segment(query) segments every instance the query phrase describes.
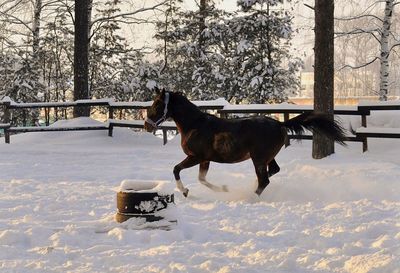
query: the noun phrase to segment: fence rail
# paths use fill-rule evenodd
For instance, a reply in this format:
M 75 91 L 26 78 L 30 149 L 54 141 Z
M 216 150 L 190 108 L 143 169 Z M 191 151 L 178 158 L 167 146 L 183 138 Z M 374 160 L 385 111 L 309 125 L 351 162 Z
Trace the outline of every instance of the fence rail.
M 90 100 L 80 100 L 73 102 L 64 102 L 16 103 L 7 99 L 0 102 L 4 109 L 3 121 L 0 121 L 0 129 L 4 130 L 6 143 L 10 143 L 10 133 L 23 132 L 66 131 L 77 130 L 108 130 L 109 136 L 113 136 L 113 127 L 126 127 L 142 129 L 144 125 L 144 120 L 120 120 L 114 119 L 114 114 L 115 110 L 145 110 L 152 105 L 152 101 L 142 102 L 137 101 L 133 102 L 116 102 L 112 99 Z M 55 108 L 82 107 L 97 106 L 108 107 L 108 121 L 104 126 L 68 127 L 53 127 L 49 126 L 37 127 L 38 126 L 26 127 L 14 126 L 11 123 L 11 111 L 42 108 L 46 109 Z M 399 129 L 388 130 L 383 128 L 367 128 L 367 117 L 373 111 L 400 110 L 400 100 L 395 101 L 371 103 L 361 103 L 356 106 L 336 106 L 334 110 L 334 115 L 347 115 L 360 116 L 361 120 L 361 128 L 356 128 L 353 135 L 348 137 L 348 141 L 352 141 L 363 142 L 363 152 L 368 151 L 368 144 L 367 140 L 369 137 L 380 138 L 400 138 Z M 295 105 L 286 103 L 273 105 L 267 104 L 233 105 L 222 99 L 210 101 L 193 101 L 199 108 L 205 111 L 210 110 L 216 111 L 222 117 L 227 118 L 231 115 L 239 114 L 244 115 L 253 114 L 257 115 L 272 114 L 282 114 L 285 121 L 292 115 L 310 112 L 314 110 L 312 105 Z M 165 123 L 162 127 L 164 138 L 164 143 L 166 143 L 166 130 L 177 130 L 174 123 Z M 289 135 L 286 145 L 290 145 L 290 139 L 312 139 L 312 135 Z

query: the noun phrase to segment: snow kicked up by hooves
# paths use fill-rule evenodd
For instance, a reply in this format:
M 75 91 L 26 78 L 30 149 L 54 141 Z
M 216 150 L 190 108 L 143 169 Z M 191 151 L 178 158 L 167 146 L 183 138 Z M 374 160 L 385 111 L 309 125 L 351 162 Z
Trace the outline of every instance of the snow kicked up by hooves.
M 210 182 L 220 186 L 227 185 L 230 192 L 213 192 L 197 182 L 197 167 L 181 172 L 182 183 L 190 190 L 189 198 L 184 198 L 179 192 L 175 192 L 178 224 L 169 230 L 133 219 L 120 224 L 113 221 L 116 210 L 116 191 L 122 180 L 163 181 L 174 189 L 172 167 L 185 158 L 179 146 L 179 136 L 163 146 L 161 140 L 150 134 L 136 133 L 124 128 L 115 128 L 113 139 L 103 131 L 32 133 L 13 136 L 11 145 L 0 143 L 0 272 L 269 272 L 351 272 L 356 273 L 377 272 L 399 272 L 400 264 L 400 140 L 369 140 L 369 152 L 362 154 L 360 143 L 350 143 L 349 149 L 338 147 L 335 155 L 319 161 L 311 159 L 311 142 L 296 143 L 281 151 L 277 159 L 282 171 L 270 179 L 271 183 L 260 197 L 255 196 L 256 179 L 251 162 L 229 165 L 211 163 L 208 178 Z

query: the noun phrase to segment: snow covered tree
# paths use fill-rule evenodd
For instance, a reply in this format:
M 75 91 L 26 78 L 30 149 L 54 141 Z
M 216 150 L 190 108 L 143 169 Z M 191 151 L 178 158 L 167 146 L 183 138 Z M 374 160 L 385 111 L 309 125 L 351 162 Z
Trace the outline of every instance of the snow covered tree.
M 158 73 L 155 67 L 144 61 L 145 56 L 140 49 L 134 49 L 128 45 L 126 39 L 121 36 L 120 18 L 115 18 L 116 15 L 121 14 L 120 6 L 122 1 L 115 0 L 113 1 L 107 1 L 101 5 L 96 5 L 96 16 L 93 20 L 97 22 L 92 28 L 90 55 L 90 87 L 92 95 L 98 98 L 109 97 L 122 101 L 141 100 L 147 100 L 151 99 L 153 94 L 149 89 L 155 85 L 154 79 L 157 79 Z M 98 18 L 103 18 L 99 24 Z
M 289 95 L 293 94 L 298 90 L 299 84 L 299 79 L 297 74 L 302 64 L 300 59 L 293 57 L 290 52 L 291 40 L 293 32 L 292 23 L 292 16 L 289 11 L 279 6 L 284 1 L 272 0 L 239 0 L 238 4 L 244 12 L 229 21 L 232 32 L 231 38 L 235 40 L 236 44 L 236 56 L 232 59 L 235 63 L 234 67 L 238 68 L 237 74 L 240 78 L 239 84 L 242 95 L 238 99 L 247 101 L 251 103 L 256 103 L 279 102 L 286 101 Z
M 65 7 L 60 7 L 56 10 L 56 14 L 53 21 L 44 24 L 42 32 L 43 36 L 41 40 L 41 52 L 42 54 L 40 63 L 43 81 L 46 85 L 46 89 L 42 101 L 63 101 L 72 100 L 72 96 L 71 92 L 73 87 L 73 48 L 74 42 L 72 22 L 70 22 L 68 11 Z M 55 109 L 54 115 L 55 113 L 54 119 L 57 120 L 60 118 L 66 118 L 67 114 L 67 109 L 63 108 Z M 50 123 L 50 112 L 45 108 L 45 118 L 46 124 Z
M 215 6 L 211 1 L 201 0 L 198 9 L 194 11 L 182 11 L 179 7 L 180 1 L 169 1 L 166 11 L 165 20 L 159 22 L 157 26 L 157 31 L 156 38 L 162 41 L 162 45 L 157 49 L 163 56 L 164 61 L 160 80 L 163 85 L 173 90 L 182 91 L 192 98 L 199 99 L 214 98 L 218 96 L 218 91 L 216 88 L 217 82 L 215 76 L 215 68 L 219 66 L 215 62 L 220 54 L 215 50 L 216 44 L 214 40 L 210 39 L 210 35 L 213 30 L 209 28 L 216 22 L 222 19 L 223 12 L 215 8 Z
M 295 92 L 299 83 L 296 74 L 301 65 L 300 60 L 292 56 L 289 51 L 292 34 L 291 22 L 292 18 L 289 12 L 282 9 L 277 8 L 281 1 L 237 1 L 242 10 L 234 13 L 217 10 L 213 4 L 202 0 L 197 11 L 177 11 L 169 22 L 169 30 L 164 22 L 160 23 L 156 37 L 165 41 L 162 51 L 167 53 L 169 60 L 166 68 L 163 72 L 168 86 L 173 86 L 176 90 L 184 91 L 192 97 L 199 99 L 222 96 L 231 101 L 239 102 L 241 101 L 262 103 L 269 102 L 280 102 L 286 100 L 288 95 Z M 164 45 L 169 43 L 170 47 Z

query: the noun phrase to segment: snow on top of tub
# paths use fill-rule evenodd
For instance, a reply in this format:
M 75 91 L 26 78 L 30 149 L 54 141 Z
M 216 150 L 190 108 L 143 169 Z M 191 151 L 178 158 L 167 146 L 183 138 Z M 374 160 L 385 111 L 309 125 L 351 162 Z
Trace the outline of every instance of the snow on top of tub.
M 173 184 L 167 181 L 153 180 L 134 180 L 126 179 L 121 182 L 119 189 L 119 191 L 124 192 L 138 192 L 142 193 L 149 192 L 156 192 L 160 194 L 171 194 L 174 189 Z

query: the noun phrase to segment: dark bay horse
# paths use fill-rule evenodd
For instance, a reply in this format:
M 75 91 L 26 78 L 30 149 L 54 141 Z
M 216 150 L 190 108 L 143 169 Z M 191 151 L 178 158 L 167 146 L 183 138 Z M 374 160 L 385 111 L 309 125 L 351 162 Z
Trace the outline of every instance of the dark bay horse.
M 199 181 L 206 186 L 215 191 L 224 192 L 228 191 L 226 186 L 219 187 L 207 182 L 206 175 L 211 161 L 221 163 L 234 163 L 243 161 L 251 158 L 254 165 L 258 181 L 258 187 L 255 192 L 260 195 L 269 183 L 269 177 L 279 172 L 280 168 L 276 162 L 275 157 L 284 144 L 287 136 L 287 131 L 291 131 L 301 135 L 307 129 L 313 132 L 317 131 L 331 139 L 343 145 L 346 139 L 343 128 L 337 123 L 324 114 L 310 113 L 302 114 L 285 122 L 281 122 L 267 117 L 255 117 L 236 119 L 224 119 L 202 112 L 184 96 L 177 92 L 158 91 L 152 106 L 148 109 L 145 124 L 145 129 L 150 132 L 158 128 L 160 124 L 169 118 L 174 120 L 181 135 L 181 145 L 184 152 L 187 156 L 184 160 L 174 167 L 173 172 L 178 188 L 186 198 L 189 190 L 184 187 L 180 179 L 180 171 L 199 164 Z

